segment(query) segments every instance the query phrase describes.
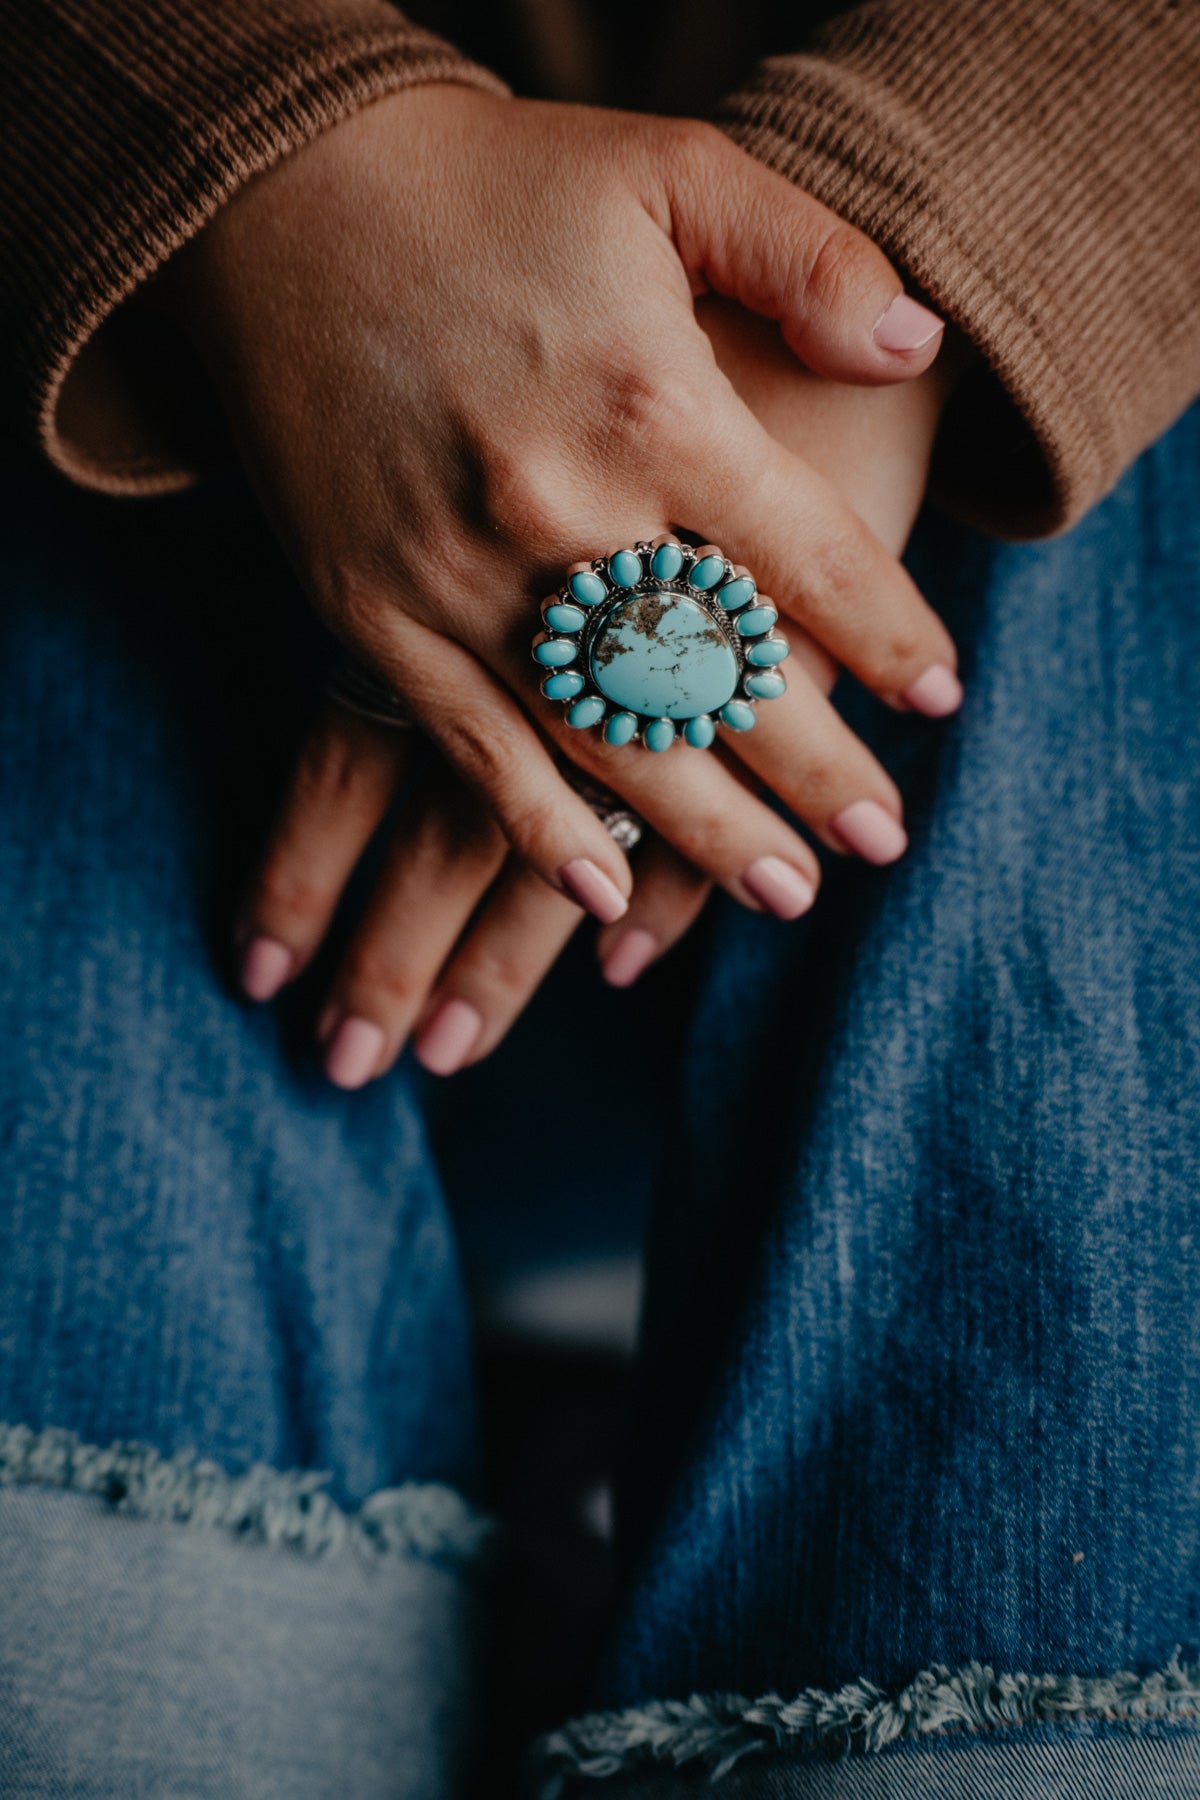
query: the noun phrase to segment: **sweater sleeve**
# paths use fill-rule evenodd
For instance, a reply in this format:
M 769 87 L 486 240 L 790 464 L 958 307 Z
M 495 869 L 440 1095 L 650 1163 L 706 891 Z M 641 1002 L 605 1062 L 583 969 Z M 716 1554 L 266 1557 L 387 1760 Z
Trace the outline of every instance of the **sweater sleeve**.
M 0 428 L 38 441 L 53 463 L 76 481 L 113 492 L 154 492 L 182 485 L 203 461 L 207 424 L 198 383 L 194 409 L 174 404 L 190 385 L 152 319 L 131 326 L 125 301 L 248 180 L 370 101 L 413 84 L 451 80 L 506 91 L 500 82 L 380 0 L 0 0 Z
M 808 53 L 770 59 L 721 107 L 720 122 L 741 145 L 810 191 L 877 241 L 982 353 L 948 409 L 935 463 L 934 484 L 958 514 L 1003 537 L 1039 536 L 1069 525 L 1109 489 L 1126 466 L 1200 393 L 1200 0 L 871 0 L 825 26 Z

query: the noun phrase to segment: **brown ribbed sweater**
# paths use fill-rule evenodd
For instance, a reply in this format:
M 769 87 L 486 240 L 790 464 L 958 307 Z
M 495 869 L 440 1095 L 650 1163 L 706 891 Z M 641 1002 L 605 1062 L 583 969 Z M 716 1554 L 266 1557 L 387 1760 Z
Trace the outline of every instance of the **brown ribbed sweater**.
M 1111 486 L 1123 469 L 1200 391 L 1200 0 L 871 0 L 825 27 L 806 52 L 773 58 L 719 112 L 732 137 L 869 232 L 983 354 L 958 391 L 939 443 L 939 484 L 961 512 L 1002 535 L 1038 534 L 1072 521 Z M 127 356 L 126 299 L 247 180 L 369 100 L 411 84 L 443 79 L 498 87 L 494 77 L 375 0 L 0 0 L 0 410 L 74 480 L 113 492 L 148 492 L 181 484 L 196 472 Z

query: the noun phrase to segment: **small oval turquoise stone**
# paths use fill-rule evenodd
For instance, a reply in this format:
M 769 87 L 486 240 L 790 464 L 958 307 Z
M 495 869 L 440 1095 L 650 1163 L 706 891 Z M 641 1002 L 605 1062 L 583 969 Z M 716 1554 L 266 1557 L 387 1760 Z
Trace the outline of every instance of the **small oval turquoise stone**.
M 547 626 L 556 631 L 571 633 L 579 631 L 585 622 L 585 614 L 581 608 L 567 603 L 559 602 L 546 608 L 543 617 Z
M 545 667 L 558 668 L 568 665 L 575 660 L 578 646 L 570 641 L 559 639 L 547 639 L 536 646 L 533 653 L 536 661 Z
M 702 715 L 687 722 L 684 733 L 687 743 L 693 747 L 703 749 L 710 747 L 715 738 L 715 726 L 712 718 L 707 715 Z
M 576 671 L 568 670 L 551 675 L 542 682 L 541 689 L 543 695 L 552 700 L 568 700 L 581 692 L 585 685 L 583 676 Z
M 695 564 L 688 579 L 691 586 L 699 590 L 708 590 L 722 580 L 726 572 L 726 565 L 724 559 L 711 555 L 703 558 Z
M 609 571 L 613 580 L 620 588 L 631 588 L 642 579 L 643 573 L 641 558 L 633 551 L 625 549 L 614 554 L 609 561 Z
M 754 597 L 756 590 L 754 581 L 747 577 L 737 577 L 724 584 L 719 590 L 716 597 L 726 610 L 734 611 L 746 604 Z
M 669 543 L 658 546 L 651 559 L 651 572 L 656 578 L 666 581 L 675 579 L 679 574 L 683 565 L 683 555 L 680 545 Z
M 633 713 L 625 711 L 613 714 L 606 722 L 603 733 L 604 739 L 608 744 L 617 747 L 627 744 L 636 734 L 638 727 L 638 719 Z
M 774 608 L 762 606 L 747 609 L 737 617 L 735 623 L 737 632 L 742 636 L 747 637 L 759 636 L 767 632 L 777 623 L 778 614 Z
M 605 597 L 607 590 L 602 580 L 595 573 L 588 571 L 580 571 L 571 577 L 568 583 L 569 589 L 575 599 L 585 606 L 594 605 Z
M 576 701 L 567 711 L 566 721 L 569 726 L 578 729 L 585 729 L 597 723 L 605 713 L 605 703 L 599 696 L 589 695 Z
M 658 753 L 667 750 L 675 742 L 676 728 L 672 720 L 665 718 L 661 718 L 650 722 L 645 728 L 644 739 L 647 748 Z
M 746 677 L 744 685 L 747 693 L 759 699 L 771 699 L 779 697 L 786 691 L 786 681 L 783 675 L 771 672 L 764 672 Z
M 761 642 L 752 644 L 746 649 L 746 658 L 749 663 L 762 667 L 771 667 L 787 659 L 790 654 L 790 647 L 785 639 L 767 639 Z
M 618 597 L 608 610 L 591 645 L 591 674 L 597 688 L 620 709 L 633 711 L 648 719 L 686 720 L 702 712 L 714 712 L 736 693 L 739 673 L 736 654 L 721 623 L 696 598 L 661 590 Z
M 751 729 L 755 723 L 755 714 L 753 708 L 744 701 L 732 700 L 722 708 L 720 716 L 723 723 L 734 731 L 742 732 Z

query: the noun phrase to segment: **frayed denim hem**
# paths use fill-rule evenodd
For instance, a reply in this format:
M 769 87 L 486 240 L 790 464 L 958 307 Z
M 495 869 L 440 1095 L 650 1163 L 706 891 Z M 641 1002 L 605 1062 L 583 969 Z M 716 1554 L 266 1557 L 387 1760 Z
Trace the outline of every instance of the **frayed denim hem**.
M 35 1432 L 25 1426 L 0 1423 L 0 1487 L 39 1486 L 95 1497 L 129 1517 L 222 1530 L 312 1556 L 325 1556 L 351 1549 L 375 1557 L 417 1556 L 440 1563 L 466 1564 L 486 1561 L 496 1542 L 495 1525 L 448 1485 L 409 1482 L 371 1494 L 354 1513 L 340 1508 L 325 1491 L 329 1477 L 319 1472 L 278 1470 L 259 1464 L 236 1476 L 186 1453 L 165 1457 L 149 1445 L 118 1442 L 106 1448 L 86 1444 L 69 1431 L 51 1428 Z
M 867 1681 L 850 1683 L 835 1692 L 809 1688 L 789 1701 L 772 1694 L 753 1701 L 736 1695 L 693 1696 L 686 1700 L 653 1701 L 618 1711 L 583 1716 L 539 1740 L 530 1754 L 525 1787 L 530 1800 L 555 1800 L 577 1784 L 655 1772 L 691 1772 L 717 1784 L 747 1758 L 801 1752 L 829 1755 L 879 1752 L 901 1744 L 947 1736 L 1059 1724 L 1182 1720 L 1200 1715 L 1200 1665 L 1185 1665 L 1175 1656 L 1164 1668 L 1143 1676 L 1125 1670 L 1106 1676 L 999 1674 L 978 1663 L 955 1670 L 940 1665 L 924 1672 L 891 1696 Z
M 112 1796 L 186 1796 L 188 1800 L 311 1800 L 456 1800 L 469 1789 L 479 1740 L 489 1589 L 477 1576 L 493 1538 L 492 1528 L 460 1494 L 437 1484 L 407 1484 L 372 1496 L 354 1513 L 336 1506 L 319 1476 L 257 1468 L 235 1477 L 208 1463 L 130 1443 L 97 1450 L 66 1432 L 0 1428 L 0 1791 L 6 1800 L 112 1800 Z

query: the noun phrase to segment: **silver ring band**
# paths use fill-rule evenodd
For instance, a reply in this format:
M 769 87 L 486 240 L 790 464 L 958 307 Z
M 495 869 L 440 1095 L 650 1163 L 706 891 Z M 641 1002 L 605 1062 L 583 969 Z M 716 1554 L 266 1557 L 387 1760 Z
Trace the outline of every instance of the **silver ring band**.
M 349 654 L 343 654 L 332 670 L 326 684 L 326 697 L 358 716 L 397 729 L 415 729 L 415 721 L 405 701 Z M 583 777 L 573 764 L 565 769 L 567 780 L 603 825 L 621 849 L 631 851 L 641 840 L 646 826 L 640 817 L 609 789 Z
M 610 790 L 599 784 L 582 777 L 576 771 L 567 774 L 568 781 L 603 825 L 620 849 L 630 852 L 641 841 L 646 828 L 643 820 L 616 795 Z
M 376 723 L 399 729 L 412 729 L 416 726 L 411 712 L 404 699 L 348 654 L 343 654 L 334 666 L 326 682 L 326 696 L 350 712 Z

